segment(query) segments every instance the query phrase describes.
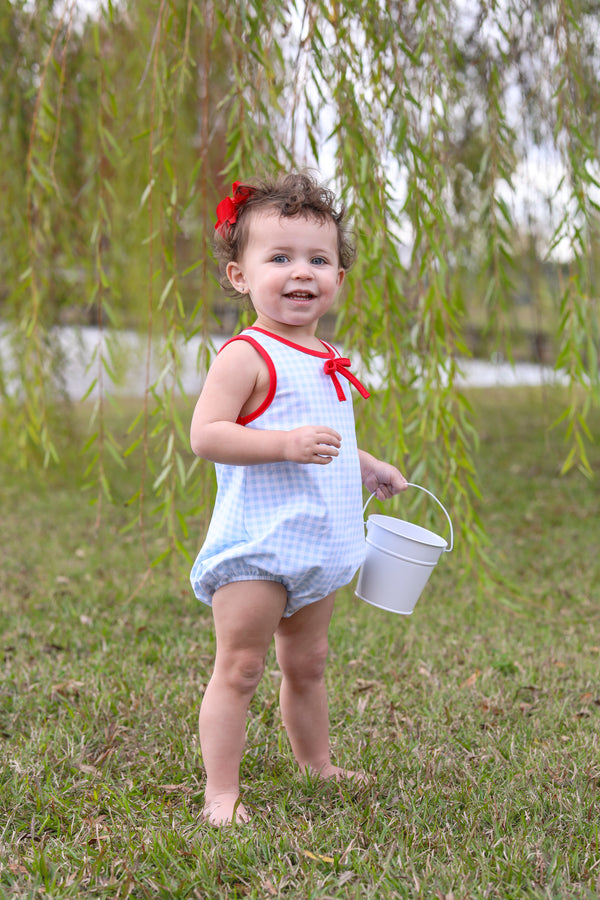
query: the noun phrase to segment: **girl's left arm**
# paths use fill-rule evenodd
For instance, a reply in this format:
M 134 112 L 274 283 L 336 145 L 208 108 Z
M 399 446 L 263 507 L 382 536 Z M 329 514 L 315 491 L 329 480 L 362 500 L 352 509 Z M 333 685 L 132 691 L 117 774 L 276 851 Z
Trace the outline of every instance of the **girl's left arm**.
M 407 488 L 407 482 L 403 475 L 395 466 L 377 459 L 365 451 L 359 449 L 358 453 L 360 462 L 362 482 L 370 493 L 376 493 L 377 498 L 381 500 L 388 499 Z

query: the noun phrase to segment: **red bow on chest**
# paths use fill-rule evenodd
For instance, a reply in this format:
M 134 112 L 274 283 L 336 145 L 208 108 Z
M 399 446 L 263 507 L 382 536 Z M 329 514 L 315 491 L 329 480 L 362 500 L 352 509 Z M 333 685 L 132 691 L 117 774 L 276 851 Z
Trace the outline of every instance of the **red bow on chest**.
M 339 400 L 345 401 L 346 397 L 337 376 L 342 375 L 358 390 L 362 397 L 366 399 L 370 396 L 369 392 L 349 370 L 350 364 L 350 360 L 346 358 L 335 357 L 325 361 L 324 368 L 324 372 L 331 377 Z

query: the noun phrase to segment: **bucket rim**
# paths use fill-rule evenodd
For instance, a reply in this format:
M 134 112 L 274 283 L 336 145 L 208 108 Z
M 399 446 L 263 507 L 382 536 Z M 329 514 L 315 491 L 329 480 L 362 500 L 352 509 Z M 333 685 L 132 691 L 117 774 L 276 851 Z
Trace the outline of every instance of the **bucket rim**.
M 368 546 L 373 547 L 376 551 L 411 564 L 430 568 L 434 568 L 439 560 L 432 561 L 426 560 L 420 560 L 405 556 L 389 549 L 375 544 L 366 537 L 365 542 Z M 441 550 L 444 548 L 438 547 L 436 548 Z
M 424 527 L 400 518 L 377 513 L 368 516 L 367 521 L 373 520 L 374 524 L 391 534 L 427 546 L 441 548 L 448 548 L 448 542 L 446 539 Z M 434 537 L 438 543 L 431 544 L 425 539 L 420 539 L 418 536 L 414 537 L 400 534 L 392 528 L 385 525 L 380 520 L 387 520 L 405 524 L 417 529 L 424 534 Z
M 446 509 L 438 498 L 430 491 L 418 484 L 407 482 L 405 487 L 413 487 L 423 492 L 433 499 L 443 511 L 448 523 L 450 530 L 450 544 L 444 548 L 444 552 L 451 552 L 454 547 L 454 531 L 451 518 Z M 363 508 L 363 517 L 370 502 L 376 495 L 377 491 L 371 493 Z

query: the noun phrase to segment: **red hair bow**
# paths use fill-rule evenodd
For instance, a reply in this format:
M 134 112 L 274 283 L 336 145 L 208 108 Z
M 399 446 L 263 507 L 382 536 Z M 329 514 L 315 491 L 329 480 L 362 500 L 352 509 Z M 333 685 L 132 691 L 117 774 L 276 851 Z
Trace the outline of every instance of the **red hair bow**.
M 219 229 L 224 226 L 232 227 L 237 220 L 239 210 L 248 200 L 254 192 L 254 188 L 240 183 L 236 181 L 232 185 L 232 197 L 226 197 L 218 203 L 216 210 L 217 220 L 215 225 L 215 229 Z

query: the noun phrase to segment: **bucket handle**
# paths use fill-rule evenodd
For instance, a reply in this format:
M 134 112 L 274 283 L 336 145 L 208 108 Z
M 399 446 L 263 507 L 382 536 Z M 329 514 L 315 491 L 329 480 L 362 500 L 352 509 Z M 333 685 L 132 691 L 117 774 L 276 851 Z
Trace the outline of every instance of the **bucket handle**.
M 413 483 L 407 483 L 407 487 L 414 487 L 429 495 L 440 506 L 448 521 L 450 529 L 450 546 L 444 549 L 444 552 L 451 552 L 454 544 L 454 536 L 452 522 L 450 516 L 445 508 L 438 498 L 432 493 L 423 487 Z M 370 495 L 365 504 L 363 510 L 363 517 L 367 508 L 372 498 L 376 495 L 376 491 Z

